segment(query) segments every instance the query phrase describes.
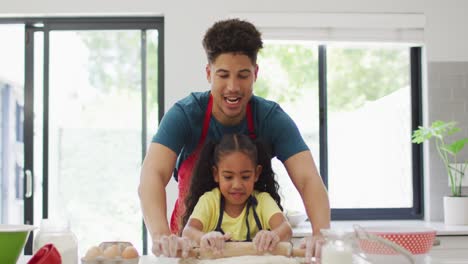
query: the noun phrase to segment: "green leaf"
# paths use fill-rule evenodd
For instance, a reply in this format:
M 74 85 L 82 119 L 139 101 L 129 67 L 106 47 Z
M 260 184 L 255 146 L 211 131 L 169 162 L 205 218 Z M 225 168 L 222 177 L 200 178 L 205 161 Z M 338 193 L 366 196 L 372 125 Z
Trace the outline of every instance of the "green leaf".
M 451 163 L 457 162 L 457 154 L 464 148 L 465 144 L 468 144 L 468 138 L 464 138 L 450 143 L 445 144 L 445 138 L 454 134 L 461 130 L 456 126 L 456 122 L 452 121 L 448 122 L 437 120 L 432 123 L 430 127 L 417 127 L 419 128 L 412 133 L 412 142 L 419 144 L 432 138 L 435 138 L 436 142 L 436 147 L 440 156 L 444 163 L 449 177 L 450 177 L 450 183 L 451 191 L 453 196 L 461 196 L 461 178 L 464 174 L 463 172 L 455 170 L 451 165 Z
M 417 143 L 419 144 L 425 141 L 430 139 L 432 136 L 432 135 L 428 129 L 420 126 L 419 129 L 414 131 L 412 137 L 412 141 L 413 143 Z
M 434 137 L 440 140 L 444 140 L 444 137 L 452 135 L 460 130 L 456 125 L 455 121 L 447 122 L 437 120 L 432 123 L 430 127 L 420 127 L 413 132 L 413 136 L 412 143 L 421 143 Z
M 441 149 L 446 151 L 449 153 L 454 156 L 458 154 L 464 147 L 468 142 L 468 138 L 464 138 L 456 141 L 450 144 L 445 145 L 441 147 Z

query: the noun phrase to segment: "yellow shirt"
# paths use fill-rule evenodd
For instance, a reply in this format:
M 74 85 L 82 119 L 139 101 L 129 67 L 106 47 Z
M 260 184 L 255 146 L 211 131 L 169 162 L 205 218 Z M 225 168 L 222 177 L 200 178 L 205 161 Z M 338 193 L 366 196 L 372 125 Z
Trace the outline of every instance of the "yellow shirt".
M 190 217 L 197 219 L 203 223 L 203 232 L 207 233 L 216 229 L 217 222 L 219 218 L 220 204 L 220 200 L 221 194 L 219 188 L 215 188 L 211 191 L 207 192 L 201 196 Z M 270 229 L 269 220 L 275 214 L 281 211 L 276 203 L 269 193 L 255 191 L 251 194 L 257 199 L 258 203 L 256 207 L 256 211 L 263 229 Z M 229 216 L 226 212 L 224 212 L 223 219 L 221 226 L 222 230 L 226 233 L 230 233 L 232 237 L 232 240 L 246 240 L 247 228 L 245 220 L 246 210 L 246 205 L 239 216 L 234 218 Z M 255 235 L 259 230 L 255 221 L 251 208 L 249 214 L 250 237 L 253 239 Z

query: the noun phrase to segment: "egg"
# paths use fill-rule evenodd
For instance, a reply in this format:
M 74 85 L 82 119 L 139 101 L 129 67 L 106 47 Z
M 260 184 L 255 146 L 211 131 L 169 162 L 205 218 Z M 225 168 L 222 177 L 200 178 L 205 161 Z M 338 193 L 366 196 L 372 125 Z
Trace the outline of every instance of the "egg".
M 135 247 L 131 246 L 127 246 L 123 251 L 121 255 L 122 255 L 122 258 L 127 259 L 132 259 L 140 257 Z
M 117 257 L 120 256 L 120 251 L 118 245 L 113 245 L 106 248 L 103 253 L 103 256 L 108 259 L 112 259 Z
M 103 255 L 103 252 L 101 248 L 96 246 L 93 246 L 88 249 L 84 258 L 87 260 L 94 260 L 98 257 Z

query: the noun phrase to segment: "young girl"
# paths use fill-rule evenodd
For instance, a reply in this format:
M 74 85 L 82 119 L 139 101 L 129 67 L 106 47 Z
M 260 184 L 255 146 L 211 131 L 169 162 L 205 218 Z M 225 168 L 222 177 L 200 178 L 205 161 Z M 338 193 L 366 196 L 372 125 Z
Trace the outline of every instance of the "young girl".
M 221 254 L 226 240 L 242 241 L 252 241 L 260 252 L 274 249 L 279 241 L 288 241 L 292 234 L 292 229 L 282 212 L 278 190 L 278 185 L 271 167 L 271 159 L 261 143 L 254 143 L 247 135 L 233 134 L 228 134 L 223 136 L 219 143 L 210 142 L 204 145 L 192 176 L 190 188 L 185 203 L 186 210 L 183 220 L 183 236 L 191 239 L 199 244 L 202 249 L 210 249 L 216 254 Z

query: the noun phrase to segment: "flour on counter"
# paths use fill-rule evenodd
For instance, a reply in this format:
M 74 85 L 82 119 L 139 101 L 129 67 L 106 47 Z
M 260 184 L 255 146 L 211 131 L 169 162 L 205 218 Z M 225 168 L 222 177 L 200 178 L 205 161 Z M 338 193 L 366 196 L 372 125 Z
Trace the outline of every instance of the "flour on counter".
M 300 258 L 293 258 L 282 256 L 241 256 L 237 257 L 233 257 L 214 259 L 196 259 L 192 258 L 184 259 L 179 260 L 179 264 L 240 264 L 238 263 L 247 264 L 298 264 L 302 263 Z

